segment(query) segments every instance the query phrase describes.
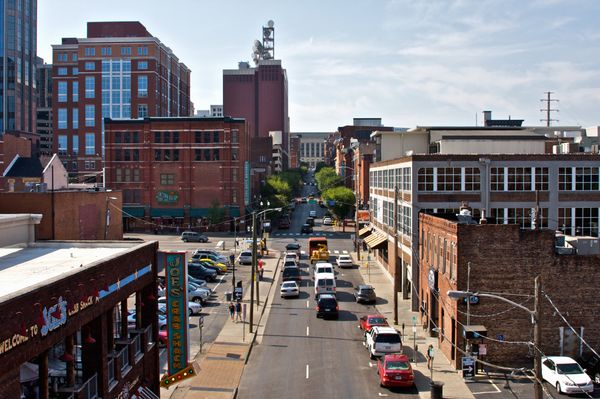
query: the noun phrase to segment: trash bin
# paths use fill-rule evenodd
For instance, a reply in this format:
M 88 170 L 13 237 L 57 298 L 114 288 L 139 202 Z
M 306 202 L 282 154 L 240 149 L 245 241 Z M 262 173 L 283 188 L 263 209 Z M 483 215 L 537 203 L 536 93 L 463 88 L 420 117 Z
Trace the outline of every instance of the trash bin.
M 443 399 L 443 387 L 444 383 L 439 381 L 432 381 L 431 383 L 430 398 L 433 399 Z
M 226 299 L 227 302 L 231 302 L 232 300 L 232 292 L 227 292 L 225 293 Z

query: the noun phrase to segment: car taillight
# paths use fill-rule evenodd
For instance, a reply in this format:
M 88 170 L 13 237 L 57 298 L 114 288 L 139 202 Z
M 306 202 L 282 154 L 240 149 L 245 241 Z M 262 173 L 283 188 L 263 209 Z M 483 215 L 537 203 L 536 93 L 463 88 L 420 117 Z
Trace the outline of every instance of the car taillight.
M 320 311 L 320 307 L 318 305 L 316 308 L 317 311 Z
M 333 290 L 334 291 L 336 291 L 336 287 L 334 285 Z
M 339 311 L 339 305 L 336 305 L 336 311 Z

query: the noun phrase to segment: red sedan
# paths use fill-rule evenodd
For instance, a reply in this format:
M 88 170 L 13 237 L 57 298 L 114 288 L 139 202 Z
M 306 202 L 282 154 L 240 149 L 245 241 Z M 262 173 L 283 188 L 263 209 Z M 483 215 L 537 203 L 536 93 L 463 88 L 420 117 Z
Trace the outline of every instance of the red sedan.
M 167 344 L 168 337 L 167 335 L 167 331 L 166 329 L 164 330 L 160 330 L 158 334 L 159 347 L 160 346 L 166 346 Z
M 383 387 L 412 387 L 414 384 L 414 374 L 408 356 L 399 354 L 388 354 L 378 360 L 377 368 L 377 372 L 380 378 L 380 385 Z
M 373 315 L 362 316 L 359 320 L 359 327 L 366 332 L 370 331 L 373 326 L 387 326 L 389 325 L 386 318 L 383 315 L 377 314 Z

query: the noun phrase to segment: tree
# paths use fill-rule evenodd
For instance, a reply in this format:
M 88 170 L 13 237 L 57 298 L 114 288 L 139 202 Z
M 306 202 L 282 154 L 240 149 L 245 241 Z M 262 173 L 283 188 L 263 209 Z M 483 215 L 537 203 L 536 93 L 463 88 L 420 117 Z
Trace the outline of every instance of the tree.
M 326 166 L 325 162 L 318 162 L 316 165 L 315 169 L 315 173 L 319 172 L 322 168 L 326 167 Z
M 346 187 L 338 186 L 329 189 L 323 192 L 321 196 L 325 204 L 338 219 L 344 219 L 350 212 L 354 208 L 356 199 L 354 192 Z
M 319 191 L 324 192 L 329 189 L 338 186 L 342 185 L 342 178 L 336 173 L 334 168 L 330 167 L 323 167 L 319 172 L 315 173 L 315 178 Z
M 211 205 L 208 211 L 208 218 L 211 224 L 218 224 L 222 222 L 225 214 L 225 210 L 221 206 L 218 200 L 214 199 L 211 203 Z

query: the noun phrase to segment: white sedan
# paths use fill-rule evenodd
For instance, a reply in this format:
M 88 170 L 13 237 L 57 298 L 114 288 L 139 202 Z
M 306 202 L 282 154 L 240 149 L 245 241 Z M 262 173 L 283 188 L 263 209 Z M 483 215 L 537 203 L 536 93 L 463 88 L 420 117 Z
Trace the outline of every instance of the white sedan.
M 333 221 L 331 217 L 324 217 L 323 220 L 323 225 L 333 225 Z
M 281 286 L 281 287 L 280 291 L 282 299 L 284 297 L 298 297 L 299 295 L 299 287 L 296 281 L 284 281 Z
M 555 387 L 558 393 L 574 394 L 579 393 L 593 393 L 594 387 L 592 380 L 584 371 L 576 361 L 568 357 L 560 356 L 551 356 L 549 357 L 543 357 L 541 370 L 543 379 Z
M 350 255 L 342 254 L 337 257 L 336 263 L 338 267 L 342 268 L 349 267 L 353 267 L 353 261 Z
M 202 305 L 200 303 L 188 301 L 188 314 L 189 316 L 193 315 L 197 315 L 201 313 L 202 309 Z M 166 312 L 166 297 L 159 297 L 157 301 L 158 303 L 159 308 L 165 307 L 164 308 Z

